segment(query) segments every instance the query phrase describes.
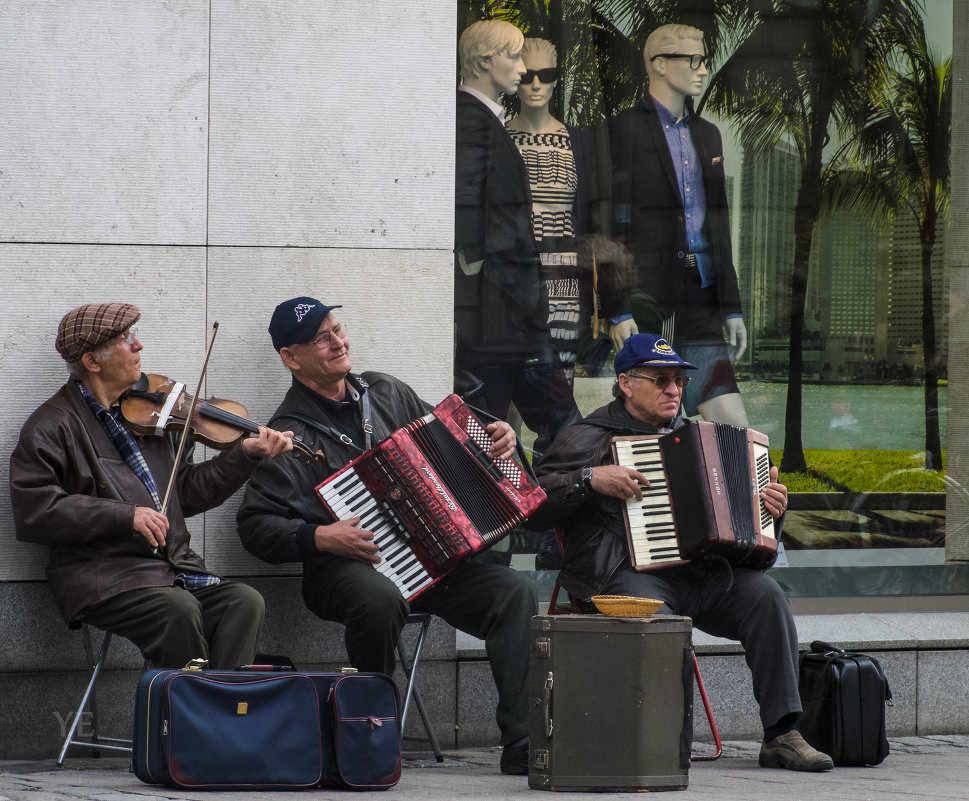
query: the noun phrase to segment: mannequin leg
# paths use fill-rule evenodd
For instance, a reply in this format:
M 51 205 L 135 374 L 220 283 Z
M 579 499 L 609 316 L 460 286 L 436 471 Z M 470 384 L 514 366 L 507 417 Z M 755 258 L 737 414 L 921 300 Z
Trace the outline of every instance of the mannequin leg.
M 698 404 L 698 409 L 704 420 L 724 423 L 747 428 L 749 424 L 740 393 L 728 393 L 709 399 Z

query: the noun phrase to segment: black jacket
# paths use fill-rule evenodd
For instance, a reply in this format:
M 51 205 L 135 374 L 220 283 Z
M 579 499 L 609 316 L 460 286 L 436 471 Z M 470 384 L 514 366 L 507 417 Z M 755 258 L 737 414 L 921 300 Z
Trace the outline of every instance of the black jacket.
M 360 451 L 320 432 L 299 418 L 305 417 L 328 426 L 334 425 L 311 390 L 295 380 L 269 423 L 280 430 L 291 430 L 314 450 L 321 449 L 325 454 L 324 462 L 316 463 L 291 453 L 259 463 L 248 484 L 237 517 L 238 532 L 244 546 L 249 552 L 269 563 L 304 562 L 304 580 L 313 575 L 313 565 L 335 558 L 332 554 L 318 551 L 314 543 L 315 527 L 335 522 L 326 510 L 315 489 L 321 482 L 359 455 Z M 366 372 L 359 376 L 349 375 L 347 380 L 356 391 L 369 394 L 374 445 L 408 423 L 426 414 L 431 408 L 405 383 L 384 373 Z
M 475 364 L 517 363 L 534 357 L 552 363 L 554 353 L 547 325 L 547 296 L 539 279 L 539 266 L 531 220 L 532 199 L 524 160 L 501 121 L 482 102 L 467 92 L 457 91 L 455 173 L 455 326 L 457 367 L 471 367 Z M 459 264 L 459 256 L 468 264 L 484 260 L 479 273 L 467 276 Z
M 597 594 L 626 559 L 626 548 L 622 500 L 584 489 L 580 474 L 583 467 L 613 463 L 610 446 L 611 438 L 618 435 L 643 433 L 644 423 L 635 419 L 633 428 L 612 430 L 583 422 L 569 427 L 560 433 L 535 467 L 537 478 L 548 499 L 529 521 L 529 528 L 539 529 L 559 525 L 564 526 L 564 550 L 560 583 L 572 595 L 585 599 Z M 622 401 L 616 400 L 596 410 L 592 415 L 612 417 L 621 426 L 623 420 L 634 420 Z M 671 428 L 677 428 L 684 424 L 683 418 L 676 417 Z
M 685 254 L 688 250 L 683 203 L 667 141 L 653 100 L 648 94 L 639 104 L 622 112 L 607 123 L 612 189 L 611 234 L 629 248 L 635 259 L 639 288 L 657 300 L 669 314 L 684 302 Z M 715 125 L 693 114 L 688 124 L 702 172 L 706 202 L 705 234 L 715 271 L 717 296 L 722 317 L 741 313 L 741 302 L 732 254 L 721 136 Z

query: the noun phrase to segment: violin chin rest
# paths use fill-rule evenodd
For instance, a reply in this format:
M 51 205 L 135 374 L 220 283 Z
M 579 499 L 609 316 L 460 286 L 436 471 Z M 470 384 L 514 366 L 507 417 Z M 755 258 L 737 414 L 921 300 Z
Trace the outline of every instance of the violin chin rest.
M 149 380 L 147 375 L 143 372 L 142 372 L 139 379 L 136 383 L 132 385 L 131 390 L 138 392 L 147 392 L 149 385 Z

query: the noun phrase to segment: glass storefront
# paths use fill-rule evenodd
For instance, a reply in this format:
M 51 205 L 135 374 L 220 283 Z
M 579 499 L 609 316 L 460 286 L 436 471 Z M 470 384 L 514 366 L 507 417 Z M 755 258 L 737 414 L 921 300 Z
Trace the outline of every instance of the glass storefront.
M 969 594 L 969 542 L 950 505 L 962 507 L 965 491 L 946 465 L 949 408 L 960 395 L 948 384 L 953 326 L 961 325 L 953 268 L 951 179 L 953 10 L 951 0 L 901 3 L 859 1 L 755 4 L 602 0 L 538 3 L 458 0 L 458 34 L 480 19 L 509 21 L 525 34 L 523 77 L 507 64 L 500 116 L 525 166 L 530 195 L 508 198 L 509 168 L 491 184 L 481 177 L 503 157 L 476 152 L 471 114 L 457 101 L 456 387 L 483 407 L 518 420 L 523 440 L 540 452 L 571 417 L 555 381 L 565 380 L 579 413 L 586 415 L 612 399 L 614 346 L 632 331 L 663 333 L 679 353 L 703 368 L 684 400 L 689 416 L 752 428 L 763 433 L 792 497 L 774 575 L 792 598 Z M 506 538 L 495 556 L 534 573 L 543 591 L 554 583 L 556 548 L 550 534 Z M 510 229 L 528 198 L 534 250 L 523 256 Z M 671 22 L 702 30 L 699 42 L 686 28 L 671 31 L 676 46 L 648 34 Z M 469 217 L 468 208 L 491 190 L 488 219 Z M 473 89 L 475 69 L 463 53 L 457 71 Z M 521 385 L 534 380 L 542 390 L 529 394 Z M 495 134 L 481 148 L 505 146 Z M 693 142 L 676 134 L 685 124 Z

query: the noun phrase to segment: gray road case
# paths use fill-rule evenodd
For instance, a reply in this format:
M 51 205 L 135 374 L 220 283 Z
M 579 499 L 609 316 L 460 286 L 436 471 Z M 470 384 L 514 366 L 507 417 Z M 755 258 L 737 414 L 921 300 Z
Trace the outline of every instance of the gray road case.
M 648 618 L 622 618 L 599 615 L 562 615 L 532 617 L 530 655 L 529 788 L 565 791 L 632 791 L 686 789 L 692 741 L 693 668 L 690 618 L 675 616 L 655 616 Z

